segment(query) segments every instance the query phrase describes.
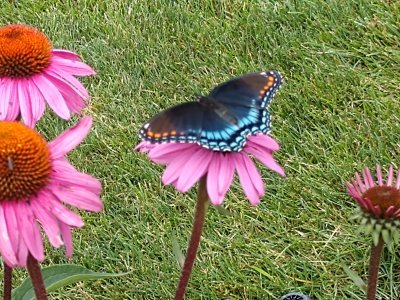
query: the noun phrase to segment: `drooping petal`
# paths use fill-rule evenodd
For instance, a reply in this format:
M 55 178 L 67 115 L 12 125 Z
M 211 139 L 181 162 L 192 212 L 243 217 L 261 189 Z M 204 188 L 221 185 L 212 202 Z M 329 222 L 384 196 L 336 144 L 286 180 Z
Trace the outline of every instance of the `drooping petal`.
M 17 265 L 17 260 L 12 243 L 10 239 L 10 233 L 13 234 L 13 232 L 9 232 L 8 228 L 6 223 L 7 215 L 6 215 L 2 205 L 0 205 L 0 249 L 1 255 L 5 262 L 9 267 L 13 267 Z
M 72 188 L 68 187 L 64 188 L 60 186 L 53 186 L 52 189 L 53 194 L 56 195 L 59 200 L 81 209 L 98 212 L 102 210 L 103 206 L 102 202 L 99 197 L 99 196 L 95 194 L 84 188 L 80 188 L 77 186 Z
M 15 120 L 19 113 L 20 109 L 19 110 L 18 91 L 18 87 L 17 82 L 13 80 L 8 78 L 3 78 L 0 82 L 0 120 Z
M 23 201 L 18 201 L 17 211 L 17 217 L 23 240 L 27 247 L 29 251 L 36 260 L 40 261 L 44 261 L 44 250 L 42 238 L 37 224 L 31 209 L 29 205 Z
M 25 267 L 27 263 L 27 259 L 29 251 L 27 246 L 23 239 L 22 234 L 19 240 L 18 251 L 17 256 L 18 262 L 18 266 L 23 267 Z
M 170 184 L 175 181 L 180 177 L 181 173 L 181 171 L 187 161 L 191 156 L 194 153 L 192 148 L 190 148 L 185 151 L 182 151 L 179 156 L 175 157 L 167 166 L 163 174 L 162 178 L 162 182 L 166 185 Z
M 167 143 L 163 144 L 154 144 L 154 146 L 148 156 L 152 159 L 156 158 L 160 158 L 166 155 L 171 154 L 176 154 L 180 152 L 189 148 L 196 148 L 192 150 L 195 151 L 197 148 L 195 144 L 185 143 Z
M 41 118 L 44 113 L 45 109 L 45 101 L 42 94 L 41 93 L 31 79 L 27 79 L 27 91 L 28 89 L 30 95 L 31 107 L 33 123 L 34 125 Z
M 180 175 L 176 187 L 178 191 L 185 192 L 191 188 L 206 172 L 210 162 L 213 156 L 211 151 L 199 147 L 199 149 L 192 154 L 183 167 L 180 171 Z
M 75 61 L 79 61 L 81 60 L 79 55 L 76 53 L 68 50 L 62 49 L 52 49 L 52 54 L 54 57 L 58 57 Z
M 264 134 L 259 134 L 257 135 L 251 135 L 248 137 L 248 141 L 247 145 L 256 148 L 263 148 L 264 150 L 271 151 L 278 151 L 280 148 L 279 144 L 277 143 L 275 139 L 274 139 L 268 135 Z
M 234 176 L 235 166 L 234 162 L 231 158 L 230 155 L 226 155 L 222 154 L 222 158 L 220 168 L 220 176 L 218 177 L 219 181 L 218 187 L 218 193 L 221 194 L 225 195 L 232 183 Z
M 134 149 L 143 152 L 147 152 L 149 159 L 157 163 L 166 164 L 167 166 L 162 177 L 163 184 L 172 184 L 180 191 L 185 192 L 203 175 L 207 173 L 207 191 L 211 201 L 215 205 L 221 204 L 226 193 L 233 181 L 235 166 L 238 165 L 238 173 L 245 192 L 252 204 L 257 204 L 261 196 L 264 195 L 264 186 L 260 174 L 252 161 L 245 153 L 249 147 L 256 150 L 250 150 L 262 158 L 270 168 L 284 175 L 284 170 L 272 159 L 272 151 L 279 149 L 278 143 L 272 138 L 255 137 L 253 144 L 250 140 L 241 153 L 226 153 L 209 150 L 193 143 L 169 143 L 152 145 L 146 142 L 142 142 Z M 239 159 L 234 158 L 238 155 Z
M 50 149 L 52 158 L 56 159 L 63 156 L 67 153 L 74 149 L 78 145 L 79 145 L 89 132 L 92 125 L 92 117 L 84 117 L 73 127 L 65 131 L 48 144 Z
M 260 196 L 263 196 L 265 192 L 264 185 L 259 171 L 252 160 L 246 155 L 243 154 L 242 156 L 245 163 L 245 166 L 249 175 L 252 180 L 253 185 L 257 191 Z
M 5 120 L 16 120 L 17 118 L 20 114 L 20 106 L 18 96 L 18 90 L 17 83 L 14 81 L 10 79 L 9 82 L 11 86 L 8 110 L 7 113 Z
M 46 69 L 44 74 L 47 76 L 56 77 L 61 80 L 64 81 L 69 84 L 71 88 L 72 88 L 84 99 L 88 99 L 89 97 L 88 91 L 86 89 L 79 80 L 77 80 L 74 76 L 69 73 L 62 70 L 50 67 Z
M 61 234 L 64 242 L 66 251 L 66 255 L 67 257 L 71 257 L 73 254 L 73 247 L 72 238 L 71 227 L 66 224 L 62 223 L 60 225 L 61 230 Z
M 34 83 L 43 96 L 43 97 L 49 105 L 54 111 L 54 112 L 62 118 L 68 120 L 70 117 L 70 113 L 67 105 L 62 95 L 54 84 L 42 74 L 30 77 Z
M 7 225 L 8 232 L 12 232 L 14 234 L 9 235 L 10 240 L 15 254 L 18 252 L 18 247 L 20 236 L 18 224 L 16 214 L 15 214 L 13 201 L 7 201 L 3 203 L 3 208 L 6 221 Z
M 268 151 L 261 151 L 258 149 L 250 146 L 246 148 L 245 152 L 252 154 L 265 165 L 265 166 L 281 175 L 281 176 L 285 176 L 285 173 L 282 167 L 273 159 L 273 155 L 272 152 Z
M 150 149 L 148 155 L 149 159 L 157 163 L 163 164 L 167 164 L 171 161 L 177 156 L 179 156 L 182 151 L 190 150 L 194 152 L 195 151 L 199 148 L 201 147 L 199 146 L 194 144 L 184 143 L 185 144 L 177 143 L 165 143 L 167 144 L 162 144 L 156 145 Z
M 63 245 L 63 242 L 61 238 L 58 220 L 46 209 L 38 202 L 36 198 L 30 200 L 31 208 L 36 218 L 38 219 L 42 226 L 52 245 L 57 248 Z
M 46 191 L 42 190 L 40 195 L 37 199 L 40 203 L 40 205 L 49 211 L 62 222 L 75 227 L 82 227 L 84 224 L 80 216 L 73 212 L 68 209 L 63 205 L 61 203 L 55 195 Z
M 11 81 L 7 78 L 0 78 L 0 120 L 6 120 L 7 113 L 9 108 L 10 94 L 11 96 L 12 86 L 12 81 Z
M 19 79 L 17 80 L 16 80 L 18 92 L 18 97 L 20 105 L 21 116 L 23 120 L 25 125 L 31 128 L 33 128 L 35 124 L 33 120 L 31 104 L 30 91 L 28 90 L 29 86 L 28 84 L 28 80 L 23 79 Z
M 262 180 L 260 175 L 252 160 L 245 155 L 240 153 L 238 154 L 233 154 L 232 156 L 234 160 L 236 169 L 238 173 L 240 182 L 243 188 L 246 195 L 250 201 L 251 205 L 257 205 L 260 201 L 260 197 L 264 195 L 264 188 Z
M 85 104 L 84 100 L 87 100 L 87 98 L 83 98 L 77 93 L 75 89 L 72 88 L 70 84 L 64 80 L 62 80 L 58 77 L 51 77 L 51 81 L 56 87 L 59 91 L 65 100 L 66 103 L 71 112 L 79 113 L 85 106 Z
M 234 174 L 234 163 L 230 157 L 230 155 L 215 153 L 210 163 L 208 172 L 207 177 L 207 189 L 210 200 L 213 205 L 221 205 L 227 191 L 232 183 Z
M 95 75 L 96 73 L 91 67 L 84 63 L 80 61 L 66 59 L 58 57 L 53 57 L 51 62 L 54 68 L 61 69 L 74 75 L 79 76 L 86 76 Z
M 21 228 L 18 219 L 18 204 L 16 204 L 14 200 L 3 204 L 3 206 L 7 224 L 8 232 L 12 232 L 14 234 L 9 235 L 17 260 L 17 265 L 22 267 L 26 266 L 28 251 L 27 247 L 20 232 L 21 232 Z
M 209 167 L 207 175 L 207 192 L 211 202 L 214 205 L 221 205 L 223 201 L 224 197 L 224 195 L 221 196 L 219 192 L 219 176 L 221 176 L 223 172 L 220 172 L 221 168 L 221 161 L 223 157 L 219 155 L 214 155 L 214 156 L 209 165 Z
M 95 194 L 99 195 L 101 191 L 101 184 L 99 180 L 89 175 L 82 173 L 78 171 L 67 161 L 57 159 L 52 161 L 53 171 L 51 176 L 55 184 L 65 186 L 76 186 L 87 189 Z

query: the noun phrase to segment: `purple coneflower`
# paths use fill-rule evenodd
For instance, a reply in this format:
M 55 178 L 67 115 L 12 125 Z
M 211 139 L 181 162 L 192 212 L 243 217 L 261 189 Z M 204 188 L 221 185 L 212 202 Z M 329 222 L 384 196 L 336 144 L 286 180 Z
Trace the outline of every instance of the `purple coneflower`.
M 147 142 L 141 142 L 135 149 L 148 153 L 149 158 L 153 161 L 167 166 L 162 177 L 163 184 L 173 184 L 180 192 L 187 192 L 195 183 L 199 181 L 198 197 L 191 236 L 180 280 L 175 295 L 175 300 L 183 300 L 196 255 L 205 218 L 208 197 L 213 205 L 221 205 L 225 195 L 232 183 L 235 171 L 236 170 L 241 184 L 247 197 L 252 205 L 257 205 L 264 194 L 264 184 L 258 170 L 250 157 L 255 157 L 272 170 L 284 177 L 284 170 L 273 160 L 273 153 L 279 149 L 278 143 L 272 138 L 266 134 L 248 135 L 245 147 L 240 152 L 230 152 L 214 151 L 193 143 L 179 143 L 151 144 Z
M 186 192 L 203 176 L 207 173 L 207 192 L 212 204 L 217 205 L 222 204 L 225 195 L 232 183 L 235 171 L 236 170 L 241 184 L 247 197 L 252 205 L 257 205 L 264 194 L 264 184 L 258 170 L 250 157 L 254 156 L 267 167 L 284 177 L 284 170 L 275 161 L 272 154 L 280 148 L 278 144 L 271 136 L 264 134 L 248 135 L 246 146 L 239 152 L 227 152 L 213 151 L 192 143 L 180 143 L 150 144 L 147 142 L 142 142 L 135 148 L 143 152 L 148 152 L 148 157 L 154 162 L 167 165 L 162 178 L 163 183 L 167 185 L 172 184 L 181 192 Z
M 94 70 L 80 60 L 78 55 L 70 51 L 59 49 L 53 49 L 50 41 L 44 34 L 32 27 L 25 25 L 7 25 L 0 28 L 0 120 L 16 120 L 21 116 L 24 123 L 29 127 L 33 127 L 43 114 L 47 103 L 57 115 L 64 119 L 69 119 L 71 112 L 76 113 L 80 112 L 89 96 L 85 88 L 74 76 L 86 76 L 95 74 Z
M 374 179 L 369 168 L 364 168 L 362 174 L 362 178 L 357 172 L 354 179 L 347 183 L 348 192 L 350 196 L 356 200 L 360 207 L 361 211 L 361 223 L 368 233 L 372 234 L 373 241 L 371 247 L 368 281 L 367 299 L 376 300 L 376 292 L 380 259 L 384 244 L 385 243 L 389 245 L 399 240 L 400 218 L 400 172 L 398 172 L 396 181 L 394 177 L 393 165 L 389 167 L 388 176 L 385 183 L 382 176 L 381 166 L 377 165 L 376 174 L 377 180 Z
M 360 207 L 362 212 L 362 222 L 368 231 L 372 232 L 375 245 L 378 244 L 379 238 L 383 238 L 385 243 L 390 243 L 393 237 L 398 238 L 398 230 L 400 226 L 400 175 L 394 182 L 393 166 L 390 166 L 386 182 L 383 181 L 381 167 L 377 166 L 376 172 L 377 182 L 374 179 L 369 168 L 365 168 L 362 173 L 363 178 L 358 174 L 355 175 L 355 179 L 348 183 L 348 193 L 356 200 Z
M 38 261 L 42 261 L 44 257 L 44 251 L 42 237 L 38 224 L 40 223 L 51 244 L 55 247 L 65 246 L 67 256 L 71 256 L 73 251 L 71 229 L 85 225 L 79 215 L 67 208 L 64 204 L 90 211 L 101 211 L 102 203 L 99 197 L 101 190 L 101 183 L 96 179 L 78 171 L 68 162 L 65 155 L 76 147 L 87 135 L 91 127 L 92 121 L 91 117 L 85 117 L 74 127 L 69 129 L 48 144 L 37 132 L 18 122 L 0 121 L 0 252 L 3 259 L 9 267 L 18 266 L 22 267 L 26 266 L 29 254 Z

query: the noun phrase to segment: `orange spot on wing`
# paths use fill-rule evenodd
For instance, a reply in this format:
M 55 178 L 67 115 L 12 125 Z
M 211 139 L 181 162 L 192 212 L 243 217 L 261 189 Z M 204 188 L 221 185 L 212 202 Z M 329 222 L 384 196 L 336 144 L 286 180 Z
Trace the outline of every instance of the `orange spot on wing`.
M 156 138 L 160 138 L 161 136 L 161 134 L 159 133 L 155 133 L 154 136 Z
M 170 134 L 167 132 L 165 132 L 161 135 L 164 137 L 168 136 Z
M 176 131 L 174 130 L 173 130 L 169 133 L 172 135 L 176 135 Z
M 271 88 L 274 84 L 274 81 L 268 81 L 266 86 L 267 88 Z
M 153 137 L 154 133 L 152 131 L 148 131 L 147 134 L 148 136 Z

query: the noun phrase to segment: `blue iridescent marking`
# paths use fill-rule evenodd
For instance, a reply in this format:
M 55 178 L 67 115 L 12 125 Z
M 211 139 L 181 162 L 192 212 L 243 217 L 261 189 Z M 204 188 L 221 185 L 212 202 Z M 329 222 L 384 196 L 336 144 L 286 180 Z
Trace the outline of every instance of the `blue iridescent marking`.
M 247 140 L 248 134 L 269 133 L 271 122 L 268 108 L 272 99 L 282 82 L 280 74 L 276 71 L 269 71 L 258 73 L 254 73 L 235 78 L 219 85 L 206 97 L 200 97 L 198 101 L 189 102 L 172 107 L 160 113 L 154 117 L 141 128 L 140 133 L 141 138 L 152 143 L 174 142 L 185 143 L 196 143 L 206 148 L 217 151 L 241 151 Z

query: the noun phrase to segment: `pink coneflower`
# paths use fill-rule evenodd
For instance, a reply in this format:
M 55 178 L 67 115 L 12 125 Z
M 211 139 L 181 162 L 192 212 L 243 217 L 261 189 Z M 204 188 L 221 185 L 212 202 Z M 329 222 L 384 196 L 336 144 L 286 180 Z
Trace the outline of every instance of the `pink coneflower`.
M 151 144 L 147 142 L 141 142 L 135 149 L 148 153 L 149 158 L 153 161 L 167 166 L 162 177 L 162 183 L 167 184 L 173 184 L 180 192 L 186 192 L 197 182 L 199 182 L 198 194 L 191 237 L 181 275 L 174 300 L 183 300 L 200 241 L 201 234 L 205 220 L 206 210 L 208 199 L 215 205 L 221 205 L 225 195 L 232 183 L 235 171 L 236 170 L 241 184 L 247 197 L 252 205 L 257 205 L 265 192 L 264 184 L 258 170 L 250 157 L 254 156 L 266 166 L 281 175 L 285 175 L 284 170 L 273 160 L 273 153 L 279 149 L 278 143 L 271 137 L 265 134 L 247 135 L 246 144 L 240 152 L 233 152 L 214 151 L 193 143 L 179 143 Z
M 84 225 L 81 217 L 62 204 L 67 204 L 82 209 L 96 212 L 102 210 L 102 203 L 99 197 L 101 190 L 101 183 L 96 179 L 78 171 L 68 162 L 65 155 L 72 150 L 83 140 L 90 130 L 92 121 L 90 117 L 85 117 L 74 127 L 66 131 L 48 144 L 37 132 L 18 122 L 0 121 L 0 252 L 3 259 L 9 267 L 26 266 L 29 252 L 36 260 L 40 261 L 44 260 L 44 253 L 42 237 L 38 224 L 40 223 L 51 244 L 55 247 L 65 246 L 67 257 L 73 254 L 71 230 L 74 227 L 80 227 Z
M 371 233 L 373 241 L 371 247 L 371 251 L 369 267 L 367 294 L 367 300 L 376 300 L 376 294 L 380 260 L 384 244 L 392 245 L 399 242 L 400 216 L 400 171 L 398 171 L 397 178 L 394 182 L 394 177 L 393 166 L 389 166 L 388 176 L 385 183 L 382 176 L 381 166 L 377 165 L 376 172 L 377 182 L 373 177 L 369 168 L 364 168 L 362 174 L 362 178 L 357 172 L 354 179 L 347 183 L 348 194 L 356 200 L 360 207 L 362 212 L 361 216 L 361 223 L 368 233 Z
M 167 185 L 172 183 L 180 192 L 185 192 L 191 188 L 203 175 L 207 174 L 207 192 L 213 205 L 218 205 L 222 204 L 224 197 L 232 182 L 236 170 L 241 184 L 247 197 L 252 205 L 257 205 L 265 192 L 264 185 L 258 170 L 252 160 L 249 156 L 254 156 L 266 166 L 284 177 L 284 170 L 277 164 L 273 158 L 273 152 L 279 150 L 279 144 L 271 137 L 265 134 L 249 135 L 246 144 L 241 152 L 225 152 L 213 151 L 192 143 L 182 143 L 150 144 L 146 142 L 142 142 L 135 148 L 143 152 L 147 152 L 150 159 L 155 162 L 167 165 L 162 178 L 162 182 Z
M 395 230 L 400 228 L 400 173 L 394 183 L 393 165 L 389 167 L 387 182 L 383 181 L 381 168 L 378 164 L 376 171 L 377 183 L 374 179 L 369 168 L 365 168 L 362 173 L 362 177 L 358 174 L 347 184 L 348 188 L 348 192 L 358 203 L 363 213 L 363 222 L 367 227 L 369 231 L 375 232 L 376 237 L 374 238 L 377 243 L 378 236 L 383 232 L 385 232 L 382 237 L 384 238 L 386 243 L 388 243 L 393 232 Z
M 16 120 L 20 115 L 27 126 L 33 127 L 43 114 L 45 109 L 45 102 L 63 119 L 70 119 L 70 112 L 79 113 L 85 106 L 85 102 L 89 97 L 85 88 L 74 76 L 86 76 L 96 74 L 89 66 L 82 62 L 77 54 L 66 50 L 53 49 L 49 40 L 44 34 L 32 27 L 24 25 L 7 25 L 0 28 L 0 120 Z

